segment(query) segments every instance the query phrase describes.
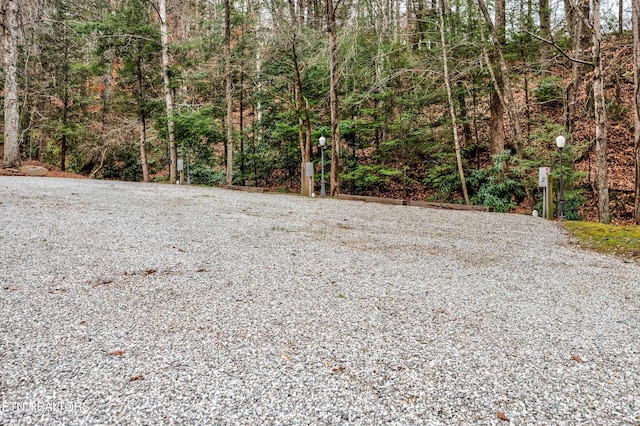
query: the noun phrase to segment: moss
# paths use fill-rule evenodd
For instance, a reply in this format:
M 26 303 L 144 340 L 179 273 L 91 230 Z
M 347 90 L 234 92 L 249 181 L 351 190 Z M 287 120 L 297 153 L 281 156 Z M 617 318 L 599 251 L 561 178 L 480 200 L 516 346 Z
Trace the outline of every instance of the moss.
M 631 225 L 627 226 L 609 225 L 589 222 L 567 221 L 564 224 L 569 232 L 577 239 L 582 246 L 604 253 L 612 253 L 629 257 L 640 257 L 640 226 Z

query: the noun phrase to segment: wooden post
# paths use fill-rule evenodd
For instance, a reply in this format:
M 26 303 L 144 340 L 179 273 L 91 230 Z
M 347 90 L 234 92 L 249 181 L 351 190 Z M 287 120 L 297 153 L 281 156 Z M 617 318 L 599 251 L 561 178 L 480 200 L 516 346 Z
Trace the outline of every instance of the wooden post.
M 548 219 L 552 220 L 554 219 L 553 200 L 553 183 L 552 185 L 553 179 L 549 177 L 548 182 L 548 197 L 547 199 L 548 203 L 547 208 L 548 215 Z

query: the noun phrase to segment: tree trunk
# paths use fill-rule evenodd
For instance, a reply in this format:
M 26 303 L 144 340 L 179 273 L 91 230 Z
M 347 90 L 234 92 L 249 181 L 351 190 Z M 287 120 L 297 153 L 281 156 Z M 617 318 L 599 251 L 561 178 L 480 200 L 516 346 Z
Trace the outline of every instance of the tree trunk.
M 332 146 L 331 170 L 330 183 L 330 196 L 339 196 L 340 188 L 339 174 L 340 170 L 340 132 L 339 125 L 338 88 L 339 81 L 338 70 L 337 33 L 336 22 L 336 12 L 333 0 L 326 0 L 326 10 L 329 38 L 330 60 L 330 110 L 331 114 Z
M 490 116 L 491 117 L 490 128 L 491 138 L 490 153 L 495 154 L 503 151 L 505 147 L 504 112 L 504 105 L 496 91 L 504 91 L 504 82 L 499 73 L 496 80 L 499 87 L 495 88 L 491 93 Z M 493 40 L 497 45 L 504 46 L 505 38 L 505 27 L 506 23 L 505 6 L 505 0 L 497 0 L 495 3 L 495 31 L 492 36 L 498 38 Z
M 165 99 L 167 118 L 167 124 L 169 141 L 170 161 L 170 183 L 175 185 L 177 178 L 177 151 L 175 141 L 173 114 L 173 96 L 171 90 L 168 70 L 169 66 L 168 41 L 167 19 L 166 8 L 166 0 L 159 0 L 159 10 L 161 29 L 162 70 L 163 78 L 163 87 Z
M 583 58 L 584 40 L 584 33 L 585 19 L 580 18 L 582 14 L 577 11 L 583 11 L 585 7 L 585 2 L 588 6 L 588 0 L 580 0 L 575 6 L 575 10 L 572 9 L 571 15 L 574 22 L 570 27 L 572 29 L 571 36 L 573 54 L 573 58 L 577 60 L 572 62 L 572 79 L 566 89 L 567 95 L 567 100 L 565 124 L 568 134 L 572 135 L 576 118 L 577 108 L 577 102 L 578 92 L 582 82 L 583 74 L 583 64 L 579 62 Z
M 3 32 L 4 40 L 4 72 L 5 76 L 4 123 L 4 144 L 3 165 L 9 167 L 19 167 L 21 163 L 20 157 L 19 136 L 20 129 L 19 104 L 18 93 L 19 93 L 17 69 L 18 61 L 18 49 L 17 45 L 18 33 L 18 12 L 17 0 L 7 0 L 5 4 Z
M 514 97 L 513 92 L 511 88 L 507 65 L 502 50 L 500 42 L 501 36 L 493 25 L 486 4 L 483 0 L 477 0 L 485 19 L 488 27 L 490 31 L 498 61 L 499 69 L 503 87 L 503 94 L 500 96 L 501 91 L 499 87 L 495 87 L 496 94 L 502 98 L 502 104 L 508 115 L 515 135 L 515 139 L 516 153 L 519 158 L 522 158 L 522 146 L 523 140 L 521 128 Z M 495 83 L 497 79 L 493 79 Z
M 546 40 L 551 40 L 551 15 L 549 5 L 549 0 L 539 0 L 540 36 Z M 551 56 L 551 46 L 547 43 L 542 43 L 541 48 L 541 61 L 542 65 L 541 70 L 543 75 L 549 75 L 549 63 Z
M 601 44 L 602 38 L 600 16 L 600 0 L 592 0 L 593 8 L 593 49 L 592 47 L 594 70 L 593 84 L 594 102 L 594 110 L 596 126 L 596 136 L 595 140 L 597 163 L 597 178 L 596 178 L 598 197 L 598 209 L 600 222 L 605 224 L 610 223 L 609 197 L 608 188 L 607 151 L 606 106 L 605 102 L 603 68 L 601 50 Z
M 227 185 L 233 184 L 233 126 L 232 115 L 233 111 L 232 106 L 232 91 L 231 68 L 231 39 L 230 16 L 230 0 L 225 0 L 224 4 L 225 8 L 225 42 L 224 46 L 225 66 L 225 80 L 226 120 L 227 133 L 226 142 L 226 181 Z
M 449 79 L 448 64 L 446 45 L 444 26 L 444 0 L 440 0 L 440 6 L 439 10 L 440 20 L 440 30 L 442 54 L 444 79 L 447 92 L 447 96 L 452 124 L 454 144 L 456 155 L 457 165 L 461 183 L 465 204 L 469 205 L 470 204 L 461 156 L 461 152 L 457 129 L 457 125 L 452 93 L 451 86 Z
M 635 223 L 640 225 L 640 0 L 632 0 L 632 14 L 633 36 L 634 72 L 634 139 L 635 161 Z
M 147 158 L 146 141 L 147 125 L 146 121 L 147 117 L 145 108 L 139 108 L 140 114 L 140 156 L 143 175 L 143 182 L 149 182 L 150 180 L 149 170 Z M 139 94 L 139 100 L 140 104 L 144 104 L 145 100 L 144 79 L 145 78 L 142 67 L 142 53 L 139 48 L 137 53 L 136 66 L 137 79 Z
M 143 176 L 143 182 L 149 182 L 150 178 L 148 164 L 147 160 L 146 139 L 146 120 L 142 116 L 140 124 L 140 156 L 142 168 Z
M 299 138 L 299 142 L 301 154 L 301 194 L 310 195 L 313 189 L 308 187 L 308 179 L 305 178 L 305 173 L 306 163 L 311 161 L 311 128 L 309 110 L 306 99 L 303 92 L 302 80 L 299 65 L 296 45 L 298 40 L 294 37 L 292 45 L 292 54 L 293 68 L 295 79 L 295 90 L 294 88 L 296 109 L 299 119 L 300 133 Z

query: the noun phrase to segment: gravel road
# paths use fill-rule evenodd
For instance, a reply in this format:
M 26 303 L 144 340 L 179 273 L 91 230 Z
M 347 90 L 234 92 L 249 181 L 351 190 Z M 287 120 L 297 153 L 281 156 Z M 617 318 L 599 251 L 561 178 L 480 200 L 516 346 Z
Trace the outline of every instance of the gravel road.
M 255 194 L 204 188 L 73 179 L 1 177 L 0 190 L 0 425 L 60 424 L 383 425 L 489 425 L 493 424 L 598 425 L 640 425 L 640 266 L 616 258 L 576 249 L 557 223 L 527 216 L 439 210 L 270 194 Z

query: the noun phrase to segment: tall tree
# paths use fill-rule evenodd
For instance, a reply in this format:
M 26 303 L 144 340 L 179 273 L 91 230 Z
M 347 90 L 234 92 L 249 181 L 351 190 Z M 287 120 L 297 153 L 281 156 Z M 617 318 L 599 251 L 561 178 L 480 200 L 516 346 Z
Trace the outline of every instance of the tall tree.
M 447 51 L 447 46 L 445 37 L 444 0 L 440 0 L 439 14 L 440 20 L 440 28 L 442 55 L 443 67 L 443 75 L 446 89 L 453 132 L 454 143 L 456 158 L 465 204 L 470 205 L 462 161 L 461 150 L 458 136 L 456 116 L 454 106 L 452 92 L 449 77 Z
M 635 223 L 640 225 L 640 0 L 632 0 L 632 15 L 633 47 L 634 69 L 634 140 L 635 162 Z
M 549 5 L 549 0 L 540 0 L 539 3 L 540 36 L 546 40 L 550 40 L 551 30 L 551 11 Z M 550 45 L 546 43 L 542 43 L 541 50 L 541 69 L 544 76 L 549 74 L 549 64 L 551 53 Z
M 336 19 L 337 9 L 341 0 L 326 0 L 326 9 L 327 29 L 329 37 L 330 75 L 330 110 L 331 116 L 332 146 L 330 189 L 331 196 L 337 196 L 340 191 L 340 182 L 339 178 L 340 168 L 340 124 L 338 92 L 339 79 L 338 60 L 337 31 Z
M 20 146 L 19 142 L 20 122 L 18 91 L 19 93 L 17 68 L 18 62 L 18 4 L 17 0 L 5 0 L 2 5 L 2 12 L 4 19 L 2 27 L 3 45 L 3 58 L 5 79 L 4 122 L 4 146 L 3 165 L 10 167 L 19 167 L 21 163 L 20 158 Z
M 593 30 L 593 40 L 592 55 L 594 68 L 593 81 L 594 106 L 596 133 L 595 140 L 597 163 L 597 175 L 596 182 L 598 197 L 598 209 L 600 222 L 606 224 L 611 222 L 609 203 L 608 178 L 607 145 L 606 108 L 604 89 L 604 77 L 601 47 L 602 40 L 601 23 L 600 0 L 592 0 Z
M 504 103 L 500 99 L 499 92 L 504 90 L 504 82 L 502 73 L 497 73 L 497 80 L 498 87 L 495 87 L 491 94 L 491 102 L 490 106 L 491 118 L 490 126 L 491 136 L 491 141 L 490 150 L 493 155 L 503 151 L 505 147 L 504 110 Z M 493 26 L 492 37 L 496 48 L 496 52 L 504 46 L 505 42 L 506 18 L 506 11 L 505 0 L 496 0 L 495 5 L 495 26 L 492 22 L 487 12 L 485 16 L 488 25 Z
M 511 86 L 507 64 L 502 49 L 501 36 L 499 31 L 493 24 L 484 0 L 477 0 L 490 32 L 497 58 L 499 72 L 498 77 L 494 79 L 495 90 L 498 100 L 502 106 L 503 110 L 506 110 L 515 135 L 515 146 L 518 157 L 522 158 L 523 142 L 523 138 L 515 100 Z
M 173 95 L 171 91 L 169 73 L 168 33 L 166 5 L 166 0 L 158 0 L 158 8 L 160 23 L 161 41 L 162 63 L 163 86 L 165 98 L 169 144 L 170 158 L 170 184 L 176 183 L 177 177 L 177 151 L 175 141 L 173 109 Z
M 572 68 L 572 78 L 566 89 L 566 94 L 567 100 L 565 116 L 565 125 L 569 134 L 572 135 L 577 112 L 577 102 L 579 90 L 582 83 L 584 71 L 584 65 L 583 61 L 585 42 L 585 26 L 590 25 L 587 19 L 589 12 L 589 0 L 577 0 L 574 4 L 571 0 L 567 0 L 566 4 L 570 7 L 567 13 L 567 21 L 571 39 L 573 55 Z
M 231 63 L 231 37 L 230 0 L 224 0 L 225 20 L 224 60 L 225 62 L 225 91 L 226 113 L 226 184 L 230 186 L 233 182 L 233 116 L 232 118 L 233 111 Z

